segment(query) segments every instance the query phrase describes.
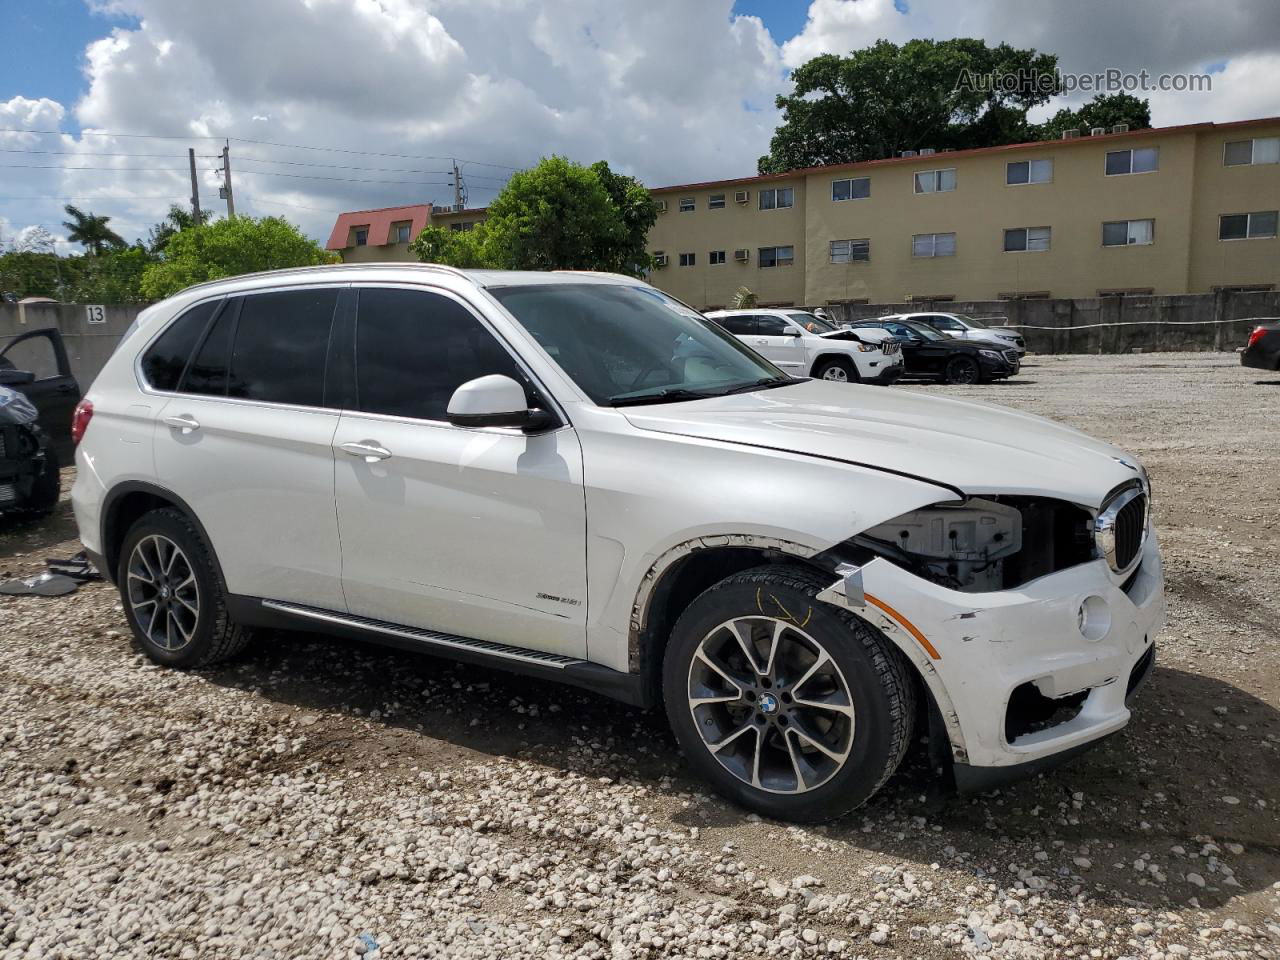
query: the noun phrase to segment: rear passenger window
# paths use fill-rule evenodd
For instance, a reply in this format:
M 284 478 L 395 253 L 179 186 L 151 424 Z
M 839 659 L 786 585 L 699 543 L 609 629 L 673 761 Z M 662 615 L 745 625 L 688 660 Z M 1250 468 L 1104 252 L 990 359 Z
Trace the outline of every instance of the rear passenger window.
M 504 374 L 524 384 L 528 381 L 511 356 L 467 309 L 447 297 L 421 291 L 387 288 L 360 289 L 356 333 L 356 369 L 357 407 L 360 411 L 444 422 L 449 399 L 460 384 L 488 374 Z
M 143 377 L 153 389 L 165 391 L 176 391 L 184 369 L 210 318 L 221 301 L 212 300 L 194 306 L 173 322 L 144 354 L 141 365 Z
M 783 336 L 789 325 L 786 319 L 769 315 L 759 315 L 755 318 L 757 322 L 757 334 L 764 336 Z
M 334 287 L 248 295 L 242 301 L 231 358 L 228 396 L 261 401 L 319 407 L 324 402 L 324 373 L 331 326 L 338 295 Z
M 232 302 L 217 318 L 187 370 L 181 389 L 185 393 L 222 396 L 227 393 L 228 369 L 236 310 L 236 305 Z
M 755 318 L 751 316 L 736 315 L 719 318 L 721 324 L 731 333 L 735 335 L 752 335 L 756 329 Z

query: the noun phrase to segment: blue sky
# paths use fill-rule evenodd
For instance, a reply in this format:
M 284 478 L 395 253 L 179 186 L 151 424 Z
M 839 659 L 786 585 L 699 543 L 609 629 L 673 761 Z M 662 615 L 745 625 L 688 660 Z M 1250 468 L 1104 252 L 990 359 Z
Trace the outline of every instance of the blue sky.
M 32 98 L 47 97 L 69 106 L 84 92 L 86 84 L 82 69 L 84 51 L 87 44 L 107 34 L 116 26 L 134 26 L 137 22 L 131 18 L 92 14 L 84 0 L 3 0 L 0 5 L 8 25 L 4 54 L 0 59 L 0 95 L 18 93 Z

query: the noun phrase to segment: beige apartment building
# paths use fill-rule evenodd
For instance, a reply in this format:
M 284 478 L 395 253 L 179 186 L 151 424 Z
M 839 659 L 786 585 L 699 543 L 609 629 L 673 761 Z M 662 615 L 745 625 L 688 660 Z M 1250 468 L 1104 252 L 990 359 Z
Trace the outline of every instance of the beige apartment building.
M 654 284 L 698 308 L 722 308 L 743 285 L 756 294 L 761 305 L 1092 297 L 1108 295 L 1208 293 L 1218 289 L 1273 289 L 1280 285 L 1280 241 L 1276 225 L 1280 206 L 1280 117 L 1223 124 L 1206 123 L 1135 131 L 1087 131 L 1059 140 L 959 151 L 916 150 L 890 159 L 805 169 L 782 174 L 656 188 L 651 192 L 662 208 L 648 242 L 659 263 L 650 279 Z M 349 261 L 414 260 L 407 243 L 427 222 L 467 230 L 484 218 L 484 209 L 455 211 L 426 205 L 341 214 L 327 245 Z
M 664 187 L 652 192 L 664 209 L 650 235 L 650 249 L 660 260 L 651 282 L 698 308 L 722 307 L 744 285 L 764 304 L 788 305 L 854 302 L 1199 293 L 1221 288 L 1274 289 L 1280 282 L 1280 242 L 1277 238 L 1277 212 L 1280 208 L 1280 117 L 1229 124 L 1202 124 L 1137 131 L 1100 132 L 1059 140 L 962 151 L 920 152 L 883 160 L 813 168 L 785 174 Z

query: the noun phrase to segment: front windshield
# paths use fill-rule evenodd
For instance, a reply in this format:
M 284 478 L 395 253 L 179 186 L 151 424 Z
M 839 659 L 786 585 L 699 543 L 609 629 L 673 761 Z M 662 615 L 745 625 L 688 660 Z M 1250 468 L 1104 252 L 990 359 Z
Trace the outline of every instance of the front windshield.
M 926 324 L 920 323 L 906 323 L 901 324 L 912 331 L 917 335 L 927 340 L 944 340 L 948 338 L 941 334 L 936 330 Z
M 525 329 L 561 368 L 597 404 L 606 405 L 691 399 L 791 383 L 793 379 L 752 351 L 718 325 L 655 288 L 611 283 L 557 283 L 493 288 L 489 291 Z
M 813 314 L 800 312 L 786 314 L 791 320 L 801 325 L 806 331 L 818 334 L 840 331 L 839 327 Z

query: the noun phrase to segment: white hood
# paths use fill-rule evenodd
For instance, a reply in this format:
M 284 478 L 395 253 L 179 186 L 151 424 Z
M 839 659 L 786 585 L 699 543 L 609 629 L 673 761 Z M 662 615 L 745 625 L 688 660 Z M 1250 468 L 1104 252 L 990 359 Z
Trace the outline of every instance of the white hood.
M 970 494 L 1014 494 L 1060 498 L 1096 509 L 1109 491 L 1138 477 L 1139 461 L 1118 448 L 1052 421 L 989 404 L 938 397 L 879 387 L 813 381 L 792 386 L 693 401 L 626 408 L 621 411 L 634 426 L 645 430 L 738 443 L 855 463 L 939 482 Z

